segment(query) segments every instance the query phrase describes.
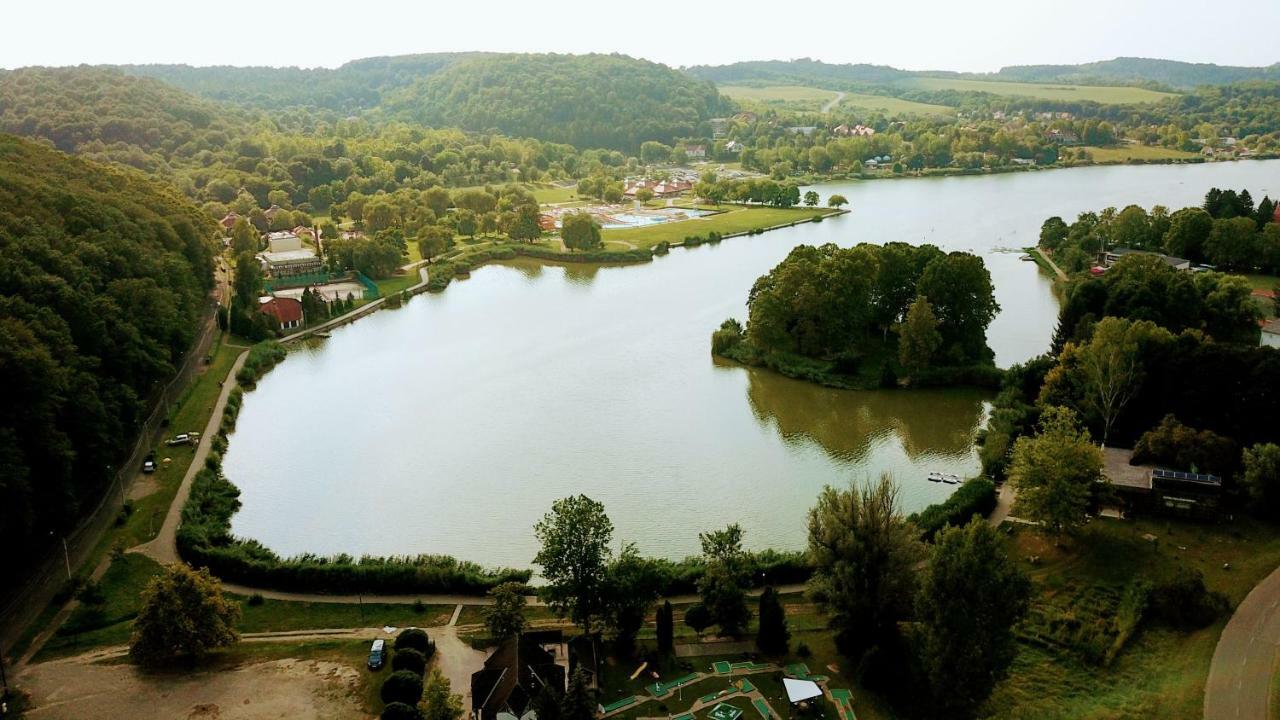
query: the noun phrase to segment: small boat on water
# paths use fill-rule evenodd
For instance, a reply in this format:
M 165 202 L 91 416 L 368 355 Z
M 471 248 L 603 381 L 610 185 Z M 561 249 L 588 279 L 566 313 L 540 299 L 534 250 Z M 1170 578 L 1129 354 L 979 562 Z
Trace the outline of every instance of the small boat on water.
M 933 482 L 943 482 L 944 478 L 943 474 L 939 472 L 930 472 L 927 477 L 928 481 Z
M 946 484 L 959 484 L 960 480 L 959 476 L 952 474 L 943 474 L 942 477 L 942 482 Z

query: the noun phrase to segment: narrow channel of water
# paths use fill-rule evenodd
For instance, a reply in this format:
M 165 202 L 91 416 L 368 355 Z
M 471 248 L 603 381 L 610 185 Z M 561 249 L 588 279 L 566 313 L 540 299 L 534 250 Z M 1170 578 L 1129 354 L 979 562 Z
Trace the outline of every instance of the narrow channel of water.
M 1114 167 L 993 176 L 830 184 L 815 189 L 847 196 L 853 212 L 840 218 L 673 253 L 650 264 L 626 267 L 550 266 L 521 262 L 485 267 L 440 295 L 418 296 L 401 310 L 380 312 L 338 330 L 324 343 L 294 353 L 248 394 L 223 466 L 244 494 L 232 529 L 283 553 L 442 553 L 491 565 L 527 566 L 536 549 L 531 527 L 555 498 L 580 491 L 605 502 L 621 540 L 635 541 L 645 553 L 676 558 L 697 551 L 697 532 L 740 521 L 751 547 L 802 548 L 806 513 L 823 484 L 859 481 L 890 471 L 899 481 L 908 511 L 942 500 L 953 488 L 924 480 L 931 469 L 968 474 L 978 469 L 972 439 L 985 418 L 985 397 L 976 391 L 858 392 L 829 390 L 712 360 L 709 333 L 727 316 L 745 317 L 745 298 L 751 283 L 799 243 L 926 242 L 981 254 L 993 274 L 1002 311 L 988 333 L 1001 366 L 1024 360 L 1046 349 L 1057 315 L 1050 282 L 1015 249 L 1033 244 L 1043 219 L 1112 205 L 1197 204 L 1209 186 L 1248 188 L 1260 198 L 1275 181 L 1280 162 L 1187 166 Z

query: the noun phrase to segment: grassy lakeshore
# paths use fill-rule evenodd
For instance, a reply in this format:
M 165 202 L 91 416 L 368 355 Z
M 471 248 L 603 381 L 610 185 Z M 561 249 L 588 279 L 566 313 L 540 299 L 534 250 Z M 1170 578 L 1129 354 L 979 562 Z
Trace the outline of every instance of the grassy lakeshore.
M 1122 144 L 1108 147 L 1088 146 L 1083 147 L 1092 157 L 1094 162 L 1100 164 L 1126 163 L 1137 162 L 1157 162 L 1194 159 L 1200 156 L 1196 153 L 1183 151 L 1165 147 L 1133 144 Z
M 751 206 L 722 205 L 718 208 L 699 206 L 723 211 L 718 214 L 638 228 L 604 229 L 601 236 L 605 242 L 618 241 L 643 249 L 651 248 L 662 242 L 673 244 L 681 242 L 687 237 L 696 235 L 706 237 L 711 231 L 726 235 L 770 228 L 780 225 L 811 221 L 815 218 L 836 214 L 835 209 L 814 207 L 782 208 Z

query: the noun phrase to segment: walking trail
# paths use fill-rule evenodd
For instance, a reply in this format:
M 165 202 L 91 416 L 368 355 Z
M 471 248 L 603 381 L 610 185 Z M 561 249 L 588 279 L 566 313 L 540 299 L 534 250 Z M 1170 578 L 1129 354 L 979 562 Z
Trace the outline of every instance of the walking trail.
M 846 98 L 847 93 L 840 91 L 837 95 L 826 103 L 821 109 L 821 113 L 825 114 L 829 113 Z
M 1260 582 L 1237 608 L 1221 634 L 1212 659 L 1205 689 L 1204 720 L 1263 719 L 1273 717 L 1271 710 L 1271 680 L 1280 657 L 1280 568 Z
M 219 396 L 197 446 L 196 451 L 171 504 L 159 533 L 150 541 L 128 550 L 143 554 L 163 564 L 175 562 L 179 560 L 176 545 L 176 533 L 181 520 L 182 509 L 186 503 L 194 476 L 203 468 L 214 438 L 220 426 L 226 403 L 231 392 L 237 385 L 236 376 L 242 368 L 248 355 L 247 350 L 238 356 L 222 386 Z

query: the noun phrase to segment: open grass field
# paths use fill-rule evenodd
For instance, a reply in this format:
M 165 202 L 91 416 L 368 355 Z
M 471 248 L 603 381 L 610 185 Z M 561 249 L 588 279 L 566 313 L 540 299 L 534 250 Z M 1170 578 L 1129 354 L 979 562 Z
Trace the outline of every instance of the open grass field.
M 990 716 L 998 718 L 1184 718 L 1200 716 L 1209 664 L 1226 616 L 1206 628 L 1190 632 L 1179 632 L 1147 624 L 1132 638 L 1109 667 L 1087 661 L 1069 646 L 1090 629 L 1109 628 L 1118 592 L 1136 577 L 1161 578 L 1183 565 L 1201 570 L 1208 588 L 1224 593 L 1235 606 L 1280 560 L 1280 531 L 1248 519 L 1214 525 L 1155 520 L 1130 522 L 1095 520 L 1062 550 L 1029 528 L 1017 527 L 1011 540 L 1015 558 L 1040 557 L 1038 565 L 1024 565 L 1037 584 L 1037 597 L 1021 633 L 1041 638 L 1035 642 L 1023 642 L 1008 679 L 1001 683 L 987 705 Z M 1144 540 L 1145 533 L 1156 537 L 1155 541 Z
M 889 116 L 906 114 L 948 116 L 955 114 L 955 109 L 949 106 L 916 102 L 904 99 L 878 95 L 855 93 L 847 93 L 845 97 L 840 103 L 840 107 L 872 113 L 879 112 Z
M 722 93 L 737 100 L 778 104 L 804 110 L 818 110 L 840 94 L 834 91 L 804 86 L 766 86 L 760 87 L 727 85 L 719 88 Z M 955 110 L 947 106 L 915 102 L 908 100 L 886 96 L 858 93 L 846 93 L 838 107 L 848 110 L 858 110 L 870 113 L 879 112 L 889 116 L 904 114 L 931 115 L 951 115 Z
M 1138 161 L 1158 161 L 1191 159 L 1199 157 L 1197 153 L 1188 152 L 1159 146 L 1152 146 L 1132 144 L 1123 144 L 1107 147 L 1086 146 L 1082 148 L 1089 152 L 1095 162 L 1102 163 L 1120 163 Z
M 795 222 L 804 222 L 834 212 L 826 208 L 782 208 L 724 205 L 720 209 L 726 211 L 718 214 L 638 228 L 604 229 L 601 237 L 606 242 L 615 240 L 630 243 L 639 248 L 650 248 L 664 241 L 671 243 L 681 242 L 688 236 L 706 236 L 712 231 L 724 235 Z
M 980 92 L 1010 96 L 1024 96 L 1057 101 L 1091 101 L 1106 104 L 1126 104 L 1156 102 L 1177 95 L 1134 87 L 1069 85 L 1052 83 L 1025 83 L 947 78 L 916 77 L 902 82 L 900 86 L 933 91 L 950 90 L 965 92 Z

